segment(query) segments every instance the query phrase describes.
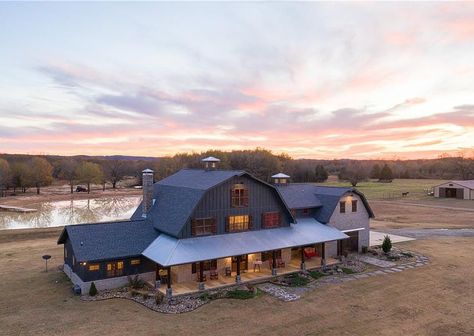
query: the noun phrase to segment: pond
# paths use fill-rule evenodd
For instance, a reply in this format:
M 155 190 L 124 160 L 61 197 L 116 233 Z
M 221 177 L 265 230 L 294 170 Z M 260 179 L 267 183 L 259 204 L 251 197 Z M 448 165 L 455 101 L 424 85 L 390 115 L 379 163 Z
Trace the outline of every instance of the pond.
M 100 222 L 124 219 L 129 219 L 139 204 L 141 200 L 140 196 L 112 197 L 83 200 L 73 200 L 49 202 L 44 202 L 28 205 L 28 208 L 38 209 L 38 211 L 29 213 L 7 212 L 0 212 L 0 230 L 5 229 L 38 228 L 52 227 L 93 222 Z

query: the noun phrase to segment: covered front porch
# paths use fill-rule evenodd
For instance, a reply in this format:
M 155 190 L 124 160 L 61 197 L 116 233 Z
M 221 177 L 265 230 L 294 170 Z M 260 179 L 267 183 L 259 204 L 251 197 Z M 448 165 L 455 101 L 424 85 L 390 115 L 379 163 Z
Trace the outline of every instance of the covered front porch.
M 209 271 L 205 271 L 205 281 L 199 283 L 199 275 L 196 275 L 196 280 L 180 282 L 175 282 L 171 281 L 172 296 L 194 293 L 205 290 L 209 290 L 236 285 L 237 271 L 231 272 L 230 275 L 218 274 L 217 279 L 211 279 Z M 300 258 L 292 258 L 289 263 L 285 263 L 285 266 L 276 269 L 276 275 L 272 274 L 272 269 L 265 265 L 258 268 L 253 266 L 240 271 L 240 284 L 251 283 L 257 283 L 269 280 L 277 276 L 294 273 L 301 271 L 301 262 Z M 312 270 L 321 268 L 321 258 L 316 257 L 305 260 L 305 270 Z M 163 294 L 167 294 L 168 283 L 167 275 L 165 270 L 163 281 L 157 282 L 160 290 Z M 338 259 L 332 258 L 326 258 L 325 266 L 332 266 L 341 262 Z

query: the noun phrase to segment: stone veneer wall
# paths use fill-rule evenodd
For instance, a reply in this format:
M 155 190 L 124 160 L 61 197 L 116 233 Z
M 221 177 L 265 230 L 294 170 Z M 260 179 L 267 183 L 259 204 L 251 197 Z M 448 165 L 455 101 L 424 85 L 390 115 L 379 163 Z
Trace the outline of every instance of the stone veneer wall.
M 361 251 L 361 247 L 365 246 L 369 247 L 370 221 L 369 215 L 361 199 L 358 195 L 354 194 L 352 195 L 346 194 L 341 197 L 340 201 L 346 201 L 346 213 L 340 213 L 340 204 L 338 203 L 332 215 L 328 224 L 342 231 L 363 228 L 363 230 L 359 231 L 359 252 Z M 329 258 L 337 254 L 337 242 L 332 242 L 330 243 L 326 243 L 326 254 Z M 357 212 L 352 212 L 351 200 L 357 200 Z
M 115 277 L 106 279 L 98 280 L 87 282 L 82 281 L 72 270 L 66 263 L 63 267 L 64 272 L 70 279 L 72 283 L 81 287 L 82 294 L 88 294 L 91 283 L 94 282 L 96 287 L 99 291 L 101 290 L 117 288 L 122 287 L 128 284 L 128 276 Z M 139 273 L 139 277 L 145 281 L 148 281 L 155 284 L 155 272 Z

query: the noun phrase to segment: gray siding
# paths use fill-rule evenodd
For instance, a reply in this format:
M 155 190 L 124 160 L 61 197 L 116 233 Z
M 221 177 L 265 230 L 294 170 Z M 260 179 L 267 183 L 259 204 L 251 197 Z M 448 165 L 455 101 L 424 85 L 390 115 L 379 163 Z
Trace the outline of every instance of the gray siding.
M 281 226 L 290 226 L 290 219 L 287 215 L 287 211 L 278 195 L 276 190 L 271 187 L 246 176 L 235 177 L 207 191 L 191 215 L 191 219 L 211 217 L 216 218 L 217 224 L 217 234 L 225 234 L 226 218 L 232 215 L 248 215 L 252 216 L 252 230 L 257 230 L 261 229 L 261 218 L 263 213 L 268 212 L 280 212 L 281 216 Z M 249 207 L 235 208 L 231 207 L 231 187 L 237 183 L 242 183 L 248 188 L 249 198 Z M 189 220 L 180 234 L 180 238 L 184 238 L 191 237 L 191 220 Z

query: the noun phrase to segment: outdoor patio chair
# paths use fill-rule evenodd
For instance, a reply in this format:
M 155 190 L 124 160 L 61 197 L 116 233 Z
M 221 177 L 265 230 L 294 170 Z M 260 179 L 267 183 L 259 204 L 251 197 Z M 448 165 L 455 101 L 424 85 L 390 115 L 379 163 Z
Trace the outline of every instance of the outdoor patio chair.
M 217 270 L 213 269 L 215 270 L 211 270 L 209 274 L 210 275 L 210 279 L 213 280 L 217 280 L 218 278 L 218 274 Z

